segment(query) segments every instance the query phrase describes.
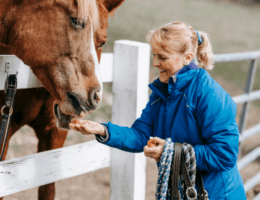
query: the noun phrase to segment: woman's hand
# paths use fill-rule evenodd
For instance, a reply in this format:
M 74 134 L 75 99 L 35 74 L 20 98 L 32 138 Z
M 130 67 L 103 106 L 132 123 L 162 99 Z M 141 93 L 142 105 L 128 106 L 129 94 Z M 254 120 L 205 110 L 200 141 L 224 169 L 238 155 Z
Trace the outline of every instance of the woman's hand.
M 150 139 L 147 143 L 147 144 L 144 148 L 144 152 L 145 156 L 152 158 L 156 160 L 156 162 L 159 162 L 163 151 L 164 143 L 165 145 L 165 140 L 162 139 L 157 137 L 150 137 Z
M 85 135 L 96 134 L 104 136 L 106 136 L 105 128 L 100 124 L 99 123 L 87 120 L 73 119 L 69 125 L 73 130 L 81 132 L 81 134 Z

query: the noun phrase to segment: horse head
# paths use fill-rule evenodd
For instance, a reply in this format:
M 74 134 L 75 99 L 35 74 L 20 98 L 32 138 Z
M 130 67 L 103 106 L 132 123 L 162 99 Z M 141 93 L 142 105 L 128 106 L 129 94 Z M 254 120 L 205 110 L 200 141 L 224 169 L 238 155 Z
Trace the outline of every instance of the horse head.
M 55 97 L 54 112 L 58 122 L 58 126 L 62 128 L 69 128 L 68 124 L 73 117 L 82 117 L 96 109 L 102 97 L 102 85 L 99 68 L 99 62 L 102 50 L 102 46 L 106 43 L 107 38 L 108 18 L 110 13 L 121 4 L 125 0 L 45 0 L 41 1 L 35 0 L 11 0 L 0 3 L 1 8 L 5 8 L 0 13 L 0 21 L 3 23 L 0 26 L 0 44 L 10 48 L 12 54 L 14 54 L 29 66 L 47 90 Z

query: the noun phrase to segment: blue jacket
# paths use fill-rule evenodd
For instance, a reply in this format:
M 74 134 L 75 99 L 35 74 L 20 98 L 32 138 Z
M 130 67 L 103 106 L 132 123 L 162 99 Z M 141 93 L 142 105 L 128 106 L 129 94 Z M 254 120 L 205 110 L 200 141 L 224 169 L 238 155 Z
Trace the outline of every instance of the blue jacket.
M 246 198 L 242 179 L 236 165 L 238 151 L 239 137 L 239 133 L 236 121 L 236 105 L 228 93 L 203 69 L 198 69 L 193 62 L 180 70 L 177 75 L 170 77 L 168 84 L 164 84 L 157 79 L 152 83 L 149 86 L 152 91 L 149 101 L 142 113 L 141 117 L 136 120 L 131 128 L 123 127 L 110 123 L 105 124 L 108 128 L 109 136 L 109 140 L 105 143 L 109 146 L 130 152 L 142 152 L 150 136 L 156 136 L 165 139 L 171 136 L 172 142 L 188 143 L 192 145 L 195 151 L 197 164 L 197 170 L 203 171 L 203 179 L 205 188 L 208 192 L 210 200 L 245 200 Z

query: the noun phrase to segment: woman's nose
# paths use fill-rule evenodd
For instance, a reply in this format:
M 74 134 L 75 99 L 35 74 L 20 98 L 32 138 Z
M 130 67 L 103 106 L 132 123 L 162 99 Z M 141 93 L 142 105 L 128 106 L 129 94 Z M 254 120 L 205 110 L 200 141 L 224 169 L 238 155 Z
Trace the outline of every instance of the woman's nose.
M 158 60 L 154 58 L 152 64 L 154 67 L 158 67 L 159 65 L 159 64 Z

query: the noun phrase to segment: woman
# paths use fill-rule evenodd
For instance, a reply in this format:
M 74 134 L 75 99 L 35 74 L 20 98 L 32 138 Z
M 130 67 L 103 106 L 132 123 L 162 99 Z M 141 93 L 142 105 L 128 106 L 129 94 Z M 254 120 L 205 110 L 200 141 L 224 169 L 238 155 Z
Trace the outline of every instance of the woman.
M 70 126 L 75 130 L 79 131 L 83 134 L 96 134 L 97 140 L 109 146 L 130 152 L 140 152 L 144 151 L 145 155 L 159 161 L 163 150 L 163 146 L 166 138 L 171 138 L 173 142 L 188 143 L 193 146 L 196 154 L 197 170 L 202 172 L 205 189 L 207 190 L 210 200 L 245 200 L 246 198 L 242 179 L 237 168 L 236 162 L 238 151 L 239 131 L 235 120 L 236 114 L 236 105 L 228 93 L 215 81 L 210 76 L 204 69 L 212 69 L 213 57 L 211 45 L 207 33 L 194 31 L 192 27 L 180 22 L 174 22 L 165 25 L 156 30 L 150 31 L 147 37 L 147 40 L 151 46 L 153 54 L 153 66 L 157 68 L 160 72 L 159 78 L 149 85 L 152 93 L 146 107 L 143 111 L 141 117 L 135 121 L 131 128 L 119 126 L 111 123 L 101 124 L 94 122 L 82 120 L 73 120 Z M 148 148 L 147 143 L 151 135 L 158 146 Z M 192 61 L 195 55 L 199 63 L 203 69 L 199 69 Z

